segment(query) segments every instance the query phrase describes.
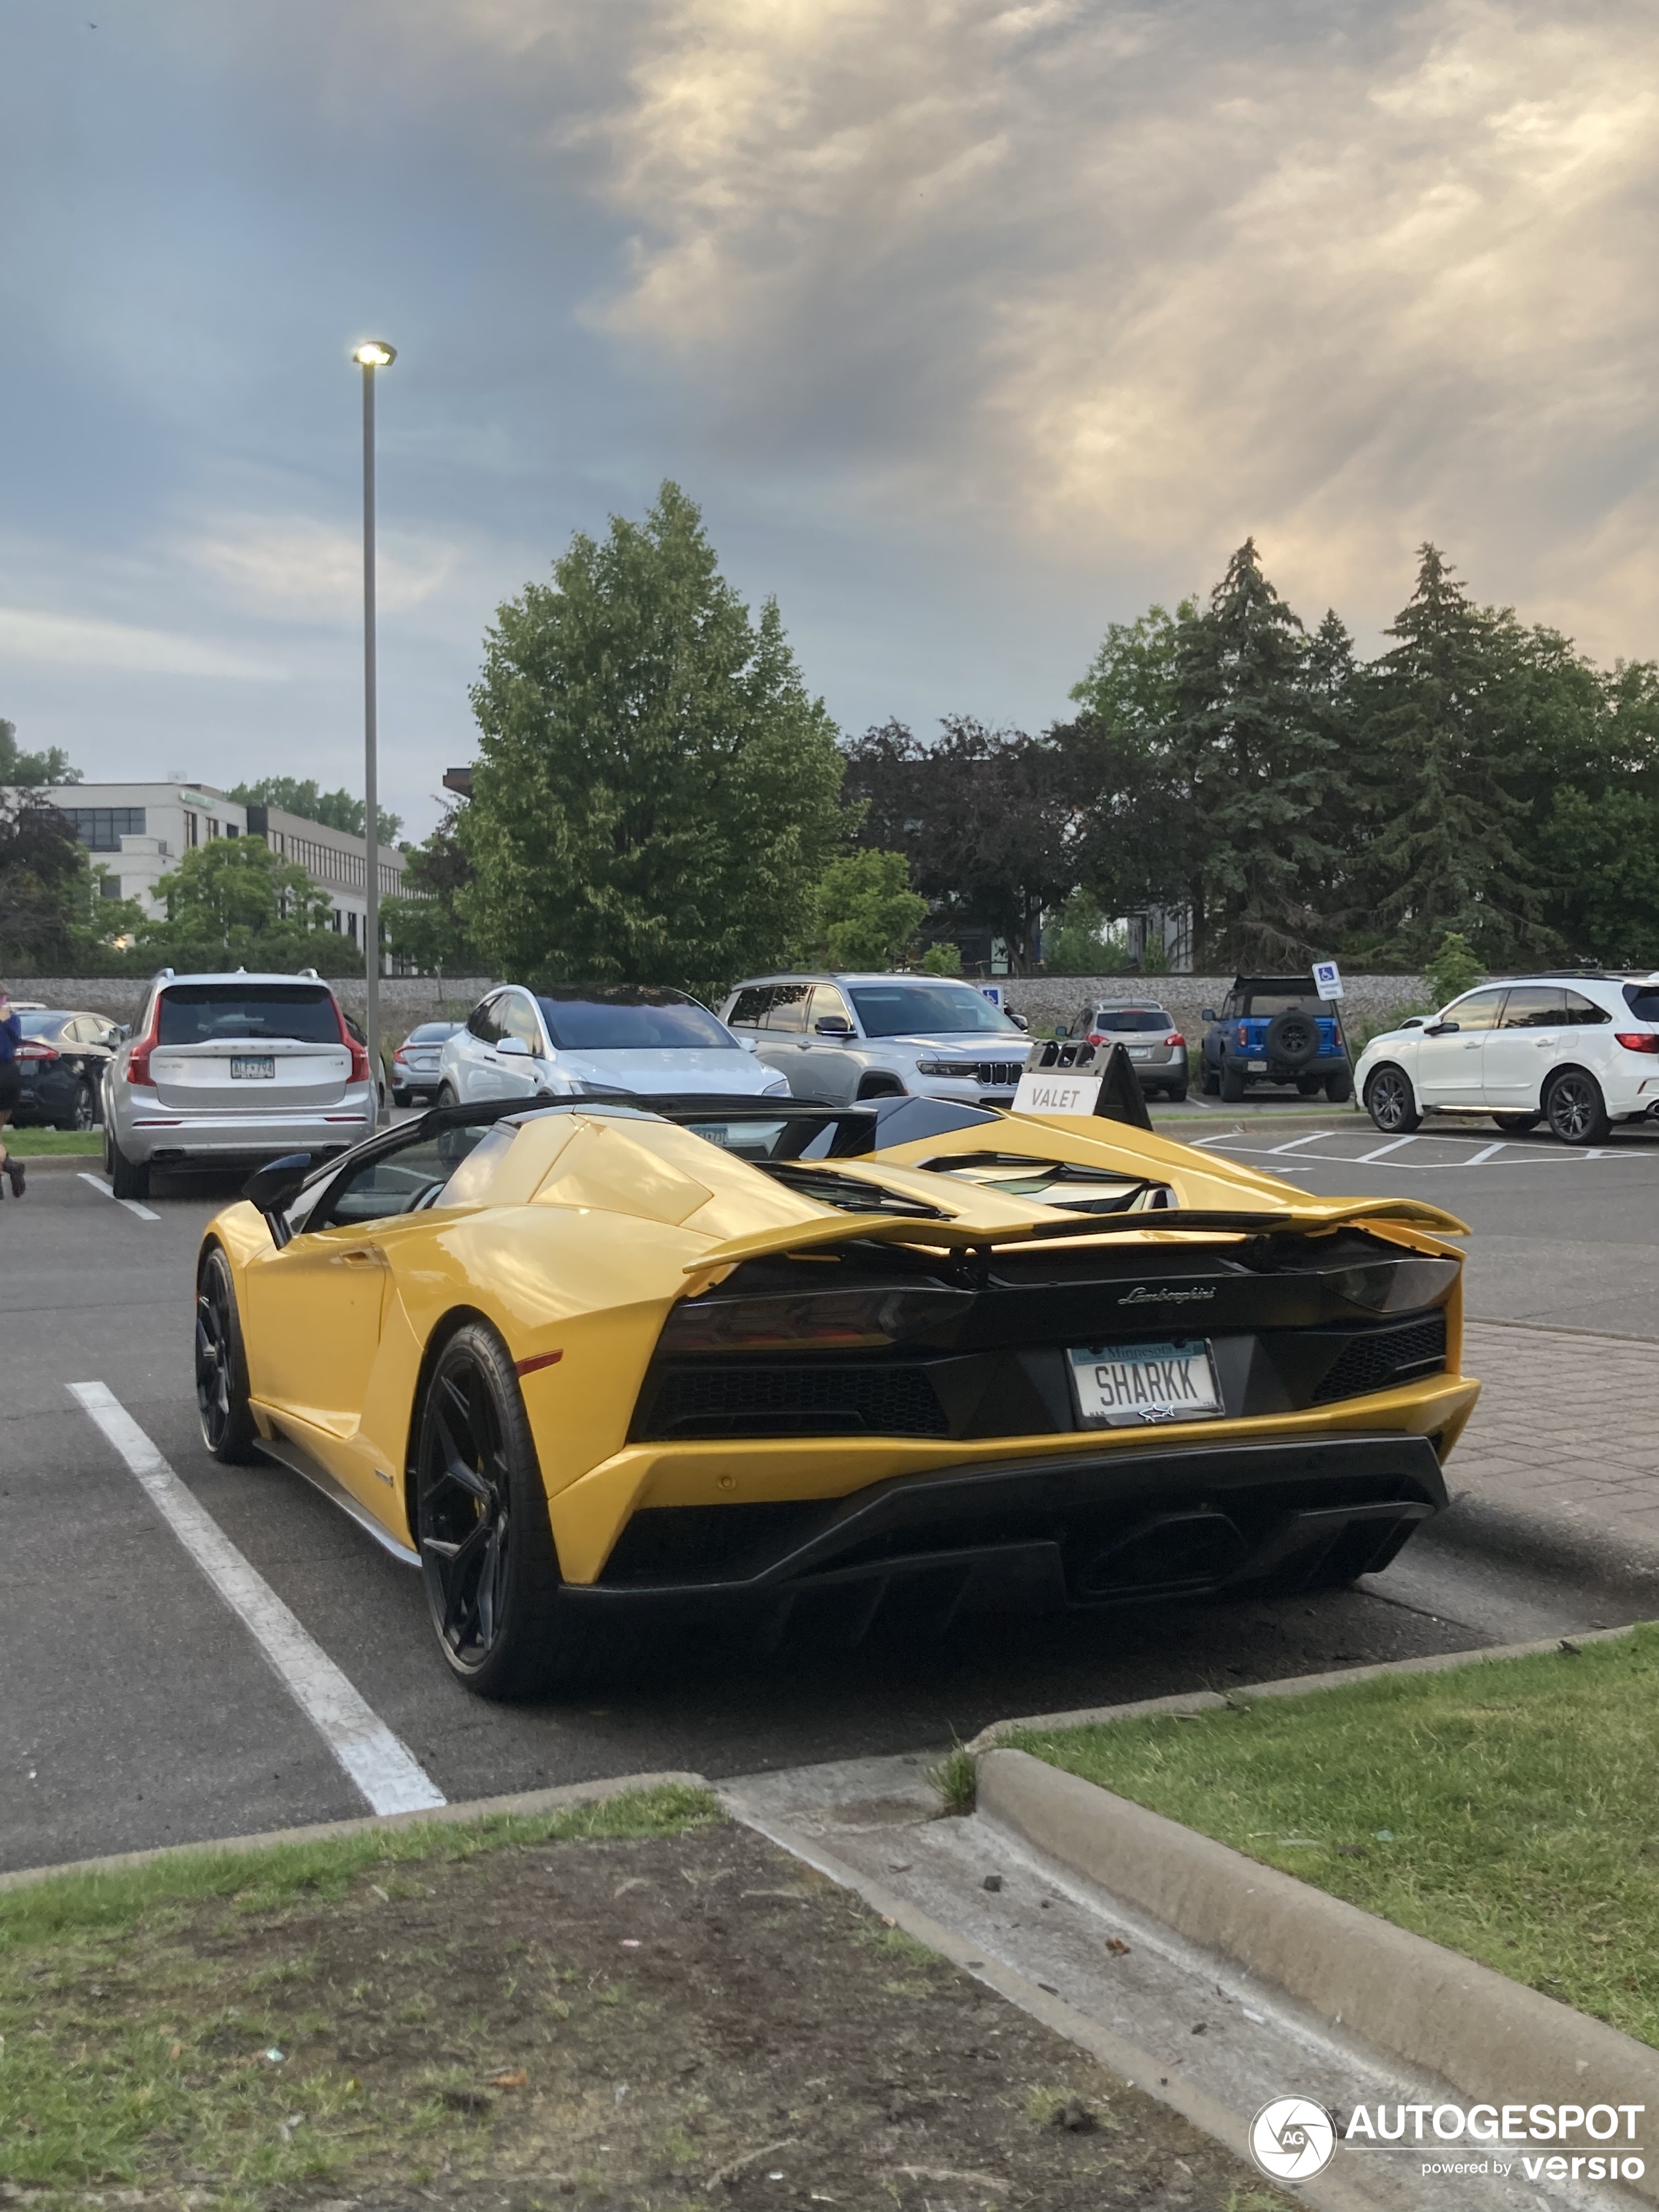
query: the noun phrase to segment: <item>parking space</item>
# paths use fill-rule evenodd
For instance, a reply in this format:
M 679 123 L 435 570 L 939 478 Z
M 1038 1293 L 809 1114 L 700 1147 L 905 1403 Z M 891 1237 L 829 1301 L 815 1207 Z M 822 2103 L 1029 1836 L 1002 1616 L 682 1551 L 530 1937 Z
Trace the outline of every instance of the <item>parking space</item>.
M 452 1683 L 433 1648 L 422 1583 L 300 1480 L 278 1467 L 222 1468 L 204 1452 L 196 1428 L 191 1364 L 192 1266 L 201 1229 L 231 1188 L 159 1177 L 143 1213 L 111 1200 L 91 1174 L 58 1168 L 34 1175 L 27 1200 L 0 1213 L 0 1322 L 7 1350 L 0 1414 L 0 1509 L 7 1516 L 0 1638 L 0 1868 L 207 1835 L 245 1832 L 362 1811 L 366 1799 L 270 1644 L 229 1602 L 71 1388 L 100 1382 L 295 1631 L 444 1798 L 456 1800 L 653 1767 L 696 1766 L 714 1775 L 928 1747 L 1014 1711 L 1048 1711 L 1486 1642 L 1504 1634 L 1505 1598 L 1460 1609 L 1399 1569 L 1376 1590 L 1067 1619 L 985 1618 L 930 1642 L 893 1629 L 852 1650 L 802 1644 L 768 1655 L 732 1641 L 682 1639 L 584 1698 L 520 1707 L 484 1705 Z M 1474 1245 L 1477 1310 L 1494 1310 L 1492 1285 L 1538 1272 L 1522 1248 L 1571 1252 L 1575 1218 L 1607 1294 L 1659 1306 L 1650 1243 L 1659 1146 L 1598 1163 L 1525 1142 L 1497 1175 L 1488 1139 L 1440 1137 L 1373 1161 L 1376 1133 L 1324 1125 L 1316 1131 L 1218 1130 L 1211 1146 L 1317 1188 L 1419 1189 L 1467 1215 L 1485 1206 L 1498 1233 Z

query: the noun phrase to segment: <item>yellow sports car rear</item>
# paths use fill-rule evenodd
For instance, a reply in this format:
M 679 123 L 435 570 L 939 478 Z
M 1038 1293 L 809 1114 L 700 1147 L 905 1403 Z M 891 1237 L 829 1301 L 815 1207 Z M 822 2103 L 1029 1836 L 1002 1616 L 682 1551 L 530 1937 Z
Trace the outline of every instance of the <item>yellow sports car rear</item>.
M 1440 1464 L 1469 1416 L 1479 1386 L 1461 1376 L 1461 1223 L 1413 1200 L 1323 1200 L 1138 1129 L 1093 1116 L 1011 1114 L 910 1098 L 838 1109 L 794 1101 L 615 1102 L 438 1109 L 326 1164 L 276 1162 L 207 1231 L 198 1267 L 196 1375 L 204 1437 L 221 1459 L 269 1455 L 307 1475 L 424 1578 L 440 1650 L 459 1679 L 485 1695 L 522 1695 L 591 1672 L 619 1626 L 734 1613 L 775 1636 L 799 1609 L 855 1637 L 889 1604 L 944 1624 L 969 1608 L 1089 1608 L 1247 1587 L 1328 1584 L 1378 1570 L 1446 1499 Z

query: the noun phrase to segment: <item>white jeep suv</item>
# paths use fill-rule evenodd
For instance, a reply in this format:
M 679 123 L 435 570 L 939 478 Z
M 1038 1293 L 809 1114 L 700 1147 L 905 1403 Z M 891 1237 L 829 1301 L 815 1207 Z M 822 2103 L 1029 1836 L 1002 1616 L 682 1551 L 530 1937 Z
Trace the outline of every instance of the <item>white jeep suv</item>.
M 1437 1017 L 1413 1017 L 1367 1045 L 1355 1071 L 1359 1094 L 1376 1127 L 1390 1134 L 1409 1134 L 1431 1113 L 1488 1113 L 1504 1130 L 1524 1133 L 1541 1121 L 1565 1144 L 1589 1146 L 1604 1141 L 1612 1123 L 1659 1117 L 1659 975 L 1574 975 L 1526 976 L 1482 985 L 1449 1003 Z
M 1008 1109 L 1030 1056 L 1030 1042 L 1018 1025 L 970 983 L 921 975 L 839 974 L 779 975 L 739 984 L 722 1006 L 722 1017 L 738 1037 L 751 1041 L 760 1060 L 783 1074 L 795 1095 L 836 1103 L 899 1095 L 919 1095 Z

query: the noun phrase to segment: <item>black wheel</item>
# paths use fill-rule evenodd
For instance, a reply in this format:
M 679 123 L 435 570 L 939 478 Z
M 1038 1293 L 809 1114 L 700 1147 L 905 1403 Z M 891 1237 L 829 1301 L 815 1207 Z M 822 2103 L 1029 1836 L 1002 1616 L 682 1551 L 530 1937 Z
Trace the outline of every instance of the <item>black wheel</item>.
M 1271 1062 L 1292 1070 L 1301 1069 L 1317 1055 L 1320 1047 L 1317 1018 L 1299 1008 L 1290 1008 L 1276 1016 L 1267 1025 L 1262 1055 Z
M 106 1168 L 113 1195 L 118 1199 L 146 1200 L 149 1195 L 150 1170 L 148 1163 L 141 1164 L 130 1161 L 122 1152 L 112 1132 L 106 1129 L 105 1147 Z
M 1217 1071 L 1206 1061 L 1200 1071 L 1200 1086 L 1201 1094 L 1207 1097 L 1218 1096 L 1220 1090 L 1220 1079 Z
M 462 1327 L 445 1346 L 434 1367 L 421 1409 L 416 1463 L 416 1523 L 428 1607 L 443 1657 L 460 1682 L 480 1696 L 505 1700 L 547 1688 L 568 1668 L 557 1612 L 560 1579 L 538 1464 L 512 1362 L 493 1330 L 477 1323 Z
M 1305 1097 L 1316 1097 L 1323 1087 L 1322 1079 L 1317 1077 L 1305 1075 L 1297 1078 L 1296 1087 L 1299 1095 Z
M 1411 1133 L 1420 1126 L 1422 1116 L 1416 1105 L 1411 1083 L 1402 1069 L 1392 1064 L 1385 1064 L 1374 1072 L 1366 1084 L 1364 1103 L 1376 1127 L 1388 1134 Z
M 1575 1146 L 1599 1145 L 1606 1140 L 1612 1127 L 1600 1086 L 1589 1074 L 1577 1070 L 1567 1070 L 1552 1079 L 1544 1097 L 1544 1116 L 1554 1135 L 1564 1143 Z
M 68 1115 L 56 1122 L 55 1126 L 61 1130 L 88 1133 L 97 1126 L 97 1101 L 90 1083 L 82 1082 L 78 1086 Z
M 1334 1104 L 1346 1103 L 1351 1099 L 1352 1093 L 1352 1080 L 1349 1072 L 1345 1069 L 1330 1076 L 1324 1085 L 1327 1099 Z
M 1237 1103 L 1243 1098 L 1246 1086 L 1244 1073 L 1232 1060 L 1229 1059 L 1223 1061 L 1219 1079 L 1219 1094 L 1224 1102 Z
M 1170 1087 L 1166 1095 L 1171 1103 L 1185 1101 L 1188 1095 L 1188 1085 L 1186 1080 L 1182 1080 L 1179 1085 Z
M 392 1095 L 393 1104 L 398 1108 L 406 1108 L 410 1104 L 412 1095 L 409 1090 L 394 1087 Z
M 1540 1114 L 1520 1112 L 1499 1112 L 1492 1116 L 1496 1127 L 1510 1134 L 1524 1134 L 1534 1128 L 1543 1118 Z
M 233 1464 L 246 1463 L 257 1455 L 253 1448 L 258 1431 L 251 1413 L 246 1367 L 229 1265 L 222 1249 L 216 1247 L 207 1255 L 198 1273 L 195 1333 L 195 1381 L 201 1432 L 209 1449 L 220 1462 Z

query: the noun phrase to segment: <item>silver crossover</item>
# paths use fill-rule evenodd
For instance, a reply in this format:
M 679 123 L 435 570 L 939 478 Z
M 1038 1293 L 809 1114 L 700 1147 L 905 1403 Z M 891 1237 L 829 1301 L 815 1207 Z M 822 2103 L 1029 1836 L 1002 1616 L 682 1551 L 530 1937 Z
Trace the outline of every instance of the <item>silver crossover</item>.
M 145 1197 L 152 1168 L 250 1164 L 291 1152 L 325 1156 L 359 1142 L 375 1125 L 367 1049 L 352 1035 L 331 988 L 313 973 L 176 975 L 166 969 L 154 980 L 141 1021 L 109 1063 L 103 1079 L 106 1166 L 117 1197 Z

